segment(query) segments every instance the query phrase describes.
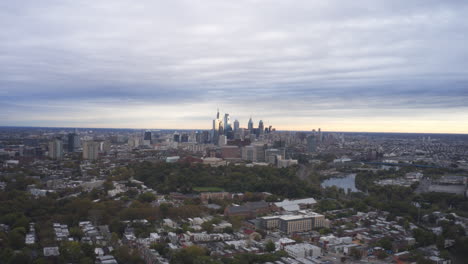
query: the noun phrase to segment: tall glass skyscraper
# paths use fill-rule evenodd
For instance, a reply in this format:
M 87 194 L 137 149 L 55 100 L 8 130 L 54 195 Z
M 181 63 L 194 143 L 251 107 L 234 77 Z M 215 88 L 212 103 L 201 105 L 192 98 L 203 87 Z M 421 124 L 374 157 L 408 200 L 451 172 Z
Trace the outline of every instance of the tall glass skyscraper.
M 252 131 L 249 133 L 252 133 L 253 129 L 253 122 L 251 116 L 248 122 L 248 130 Z
M 75 133 L 69 133 L 68 136 L 68 152 L 73 152 L 77 151 L 80 146 L 80 140 L 77 134 Z

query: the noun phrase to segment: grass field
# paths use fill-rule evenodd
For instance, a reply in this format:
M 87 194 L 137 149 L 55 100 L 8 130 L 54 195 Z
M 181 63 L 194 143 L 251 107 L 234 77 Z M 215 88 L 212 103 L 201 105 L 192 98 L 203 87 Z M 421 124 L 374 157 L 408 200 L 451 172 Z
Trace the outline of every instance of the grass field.
M 193 190 L 199 192 L 220 192 L 225 191 L 222 188 L 218 187 L 194 187 Z

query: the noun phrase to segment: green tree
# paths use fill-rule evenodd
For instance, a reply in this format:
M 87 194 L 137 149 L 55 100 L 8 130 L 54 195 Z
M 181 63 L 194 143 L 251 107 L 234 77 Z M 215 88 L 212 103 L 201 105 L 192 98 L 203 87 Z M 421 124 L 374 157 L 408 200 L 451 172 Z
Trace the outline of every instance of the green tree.
M 242 225 L 243 220 L 244 222 L 244 217 L 240 216 L 233 216 L 229 218 L 229 222 L 232 224 L 232 228 L 235 230 L 239 230 Z
M 350 251 L 349 256 L 355 258 L 353 259 L 360 260 L 362 257 L 362 251 L 358 249 L 355 247 L 351 248 Z
M 440 257 L 443 259 L 450 259 L 450 255 L 448 251 L 447 250 L 444 250 L 440 251 Z
M 212 258 L 208 256 L 198 256 L 194 259 L 193 263 L 196 264 L 222 264 L 224 263 L 220 261 Z
M 377 258 L 380 259 L 384 259 L 388 257 L 388 254 L 384 251 L 379 251 L 377 254 Z
M 434 262 L 428 259 L 423 256 L 420 256 L 417 260 L 417 262 L 415 263 L 420 264 L 433 264 Z
M 332 231 L 328 228 L 321 228 L 319 231 L 319 232 L 321 235 L 325 235 L 331 233 Z
M 79 227 L 75 226 L 70 228 L 70 235 L 73 237 L 80 239 L 84 236 L 83 232 Z
M 265 251 L 270 252 L 276 251 L 275 250 L 276 248 L 274 243 L 270 240 L 266 243 L 265 247 Z
M 38 258 L 32 263 L 37 264 L 48 264 L 48 263 L 47 259 L 43 257 L 40 257 Z
M 92 258 L 88 257 L 85 257 L 81 259 L 80 260 L 79 264 L 94 264 L 94 262 Z
M 196 259 L 199 257 L 207 256 L 207 252 L 204 248 L 197 246 L 189 246 L 189 247 L 179 250 L 176 251 L 172 256 L 170 263 L 173 264 L 194 264 Z
M 136 251 L 132 251 L 129 247 L 125 246 L 121 246 L 116 249 L 114 255 L 118 263 L 133 264 L 145 264 L 144 260 L 140 257 Z
M 86 243 L 82 243 L 81 246 L 81 250 L 85 256 L 91 259 L 93 259 L 95 258 L 94 247 L 91 245 Z
M 16 229 L 12 230 L 14 231 L 9 232 L 8 237 L 9 243 L 12 248 L 18 250 L 24 247 L 25 239 L 25 238 L 24 234 Z
M 162 256 L 167 257 L 167 256 L 169 252 L 169 248 L 168 248 L 166 243 L 154 243 L 149 246 L 153 249 L 154 249 Z
M 169 212 L 172 207 L 172 205 L 167 203 L 164 203 L 160 204 L 159 208 L 162 215 L 164 217 L 168 216 Z
M 205 231 L 209 233 L 213 232 L 213 222 L 211 221 L 205 221 L 207 222 L 203 222 L 201 225 L 201 226 L 203 229 Z
M 386 237 L 382 239 L 377 242 L 377 246 L 384 248 L 386 250 L 392 250 L 393 246 L 392 245 L 392 241 L 387 237 Z
M 232 227 L 228 226 L 229 227 L 225 227 L 223 230 L 224 233 L 226 233 L 230 234 L 234 233 L 234 229 Z
M 155 200 L 156 198 L 156 197 L 153 193 L 149 192 L 144 192 L 146 193 L 142 193 L 138 198 L 141 202 L 144 202 L 149 203 Z
M 413 230 L 413 234 L 415 238 L 416 242 L 422 246 L 427 246 L 435 243 L 436 241 L 436 236 L 432 233 L 428 231 L 426 231 L 420 228 L 416 228 L 418 229 Z
M 79 261 L 84 255 L 81 249 L 81 246 L 79 242 L 72 241 L 70 242 L 64 242 L 60 248 L 61 257 L 62 256 L 66 259 L 64 260 L 74 263 L 78 263 Z
M 6 261 L 13 257 L 14 253 L 14 251 L 9 247 L 0 247 L 0 260 L 5 260 L 5 264 L 6 262 Z
M 28 255 L 22 252 L 21 252 L 13 255 L 8 262 L 8 263 L 15 264 L 29 264 L 31 261 L 31 257 Z

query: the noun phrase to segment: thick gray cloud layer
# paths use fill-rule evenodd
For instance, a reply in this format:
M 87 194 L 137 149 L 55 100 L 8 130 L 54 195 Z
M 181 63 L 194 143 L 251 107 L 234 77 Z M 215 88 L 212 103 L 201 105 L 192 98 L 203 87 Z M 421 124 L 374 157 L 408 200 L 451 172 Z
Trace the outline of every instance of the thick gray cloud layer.
M 292 129 L 309 129 L 316 126 L 338 130 L 468 132 L 468 125 L 458 122 L 468 117 L 468 26 L 466 1 L 314 1 L 310 0 L 298 1 L 196 1 L 66 0 L 22 1 L 0 2 L 0 125 L 18 125 L 118 127 L 207 127 L 217 106 L 245 122 L 250 114 L 267 120 L 279 128 Z

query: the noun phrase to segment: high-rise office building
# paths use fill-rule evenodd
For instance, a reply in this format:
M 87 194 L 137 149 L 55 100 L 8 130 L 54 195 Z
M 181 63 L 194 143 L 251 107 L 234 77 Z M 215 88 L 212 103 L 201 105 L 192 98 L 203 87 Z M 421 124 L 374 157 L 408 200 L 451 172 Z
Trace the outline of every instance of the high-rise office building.
M 245 131 L 247 131 L 243 128 L 239 128 L 238 130 L 234 132 L 234 139 L 243 140 L 244 140 L 245 136 Z
M 316 150 L 317 145 L 317 141 L 315 133 L 313 134 L 308 136 L 307 139 L 307 148 L 308 152 L 315 152 Z
M 95 141 L 89 140 L 91 141 L 85 141 L 83 144 L 83 159 L 90 160 L 97 160 L 99 157 L 99 150 L 101 146 L 101 142 Z
M 128 139 L 128 145 L 133 148 L 139 147 L 140 143 L 141 138 L 140 137 L 135 135 L 131 135 Z
M 104 153 L 109 153 L 111 149 L 111 145 L 110 141 L 106 141 L 108 140 L 104 141 L 99 141 L 99 152 Z
M 222 120 L 220 120 L 219 116 L 219 109 L 218 109 L 216 117 L 217 118 L 213 120 L 213 126 L 211 134 L 211 139 L 213 144 L 218 144 L 218 140 L 220 133 L 221 130 L 222 132 Z
M 256 161 L 259 162 L 265 162 L 265 145 L 263 144 L 254 144 L 255 148 L 256 156 Z
M 202 141 L 200 141 L 204 144 L 206 144 L 210 142 L 210 135 L 208 131 L 203 131 L 202 134 Z
M 57 138 L 50 142 L 49 143 L 49 150 L 48 154 L 49 158 L 56 159 L 62 159 L 63 157 L 63 143 L 61 139 Z
M 225 129 L 223 121 L 220 121 L 218 133 L 218 135 L 224 135 L 224 131 Z
M 228 113 L 226 113 L 224 117 L 223 123 L 224 127 L 224 133 L 225 135 L 228 131 L 232 130 L 231 124 L 230 121 L 230 117 Z
M 79 136 L 75 133 L 69 133 L 68 136 L 67 140 L 68 142 L 68 152 L 76 152 L 80 146 L 80 141 Z
M 152 135 L 151 131 L 146 131 L 144 134 L 143 144 L 147 146 L 151 145 L 152 141 Z
M 195 142 L 199 144 L 200 144 L 204 143 L 202 139 L 202 133 L 200 131 L 196 131 L 195 134 Z
M 247 126 L 247 129 L 240 128 L 240 123 L 237 119 L 231 124 L 230 115 L 227 113 L 224 114 L 223 118 L 220 118 L 219 108 L 216 115 L 216 119 L 213 119 L 212 125 L 212 129 L 209 133 L 211 143 L 219 145 L 220 140 L 219 139 L 220 135 L 225 135 L 227 140 L 230 141 L 238 139 L 243 139 L 247 138 L 252 142 L 258 139 L 264 139 L 264 134 L 267 134 L 275 130 L 270 127 L 266 127 L 261 119 L 259 122 L 259 128 L 254 128 L 252 117 L 249 118 Z M 224 139 L 220 141 L 224 143 Z M 190 143 L 192 141 L 189 139 Z
M 264 124 L 262 120 L 259 121 L 258 132 L 259 134 L 263 134 L 264 132 Z
M 239 129 L 240 125 L 239 126 L 239 121 L 236 119 L 234 122 L 234 130 L 236 133 Z
M 252 134 L 253 128 L 253 122 L 251 116 L 248 122 L 248 130 L 251 131 Z
M 144 140 L 148 140 L 151 141 L 152 139 L 152 135 L 151 131 L 146 131 L 144 134 Z

